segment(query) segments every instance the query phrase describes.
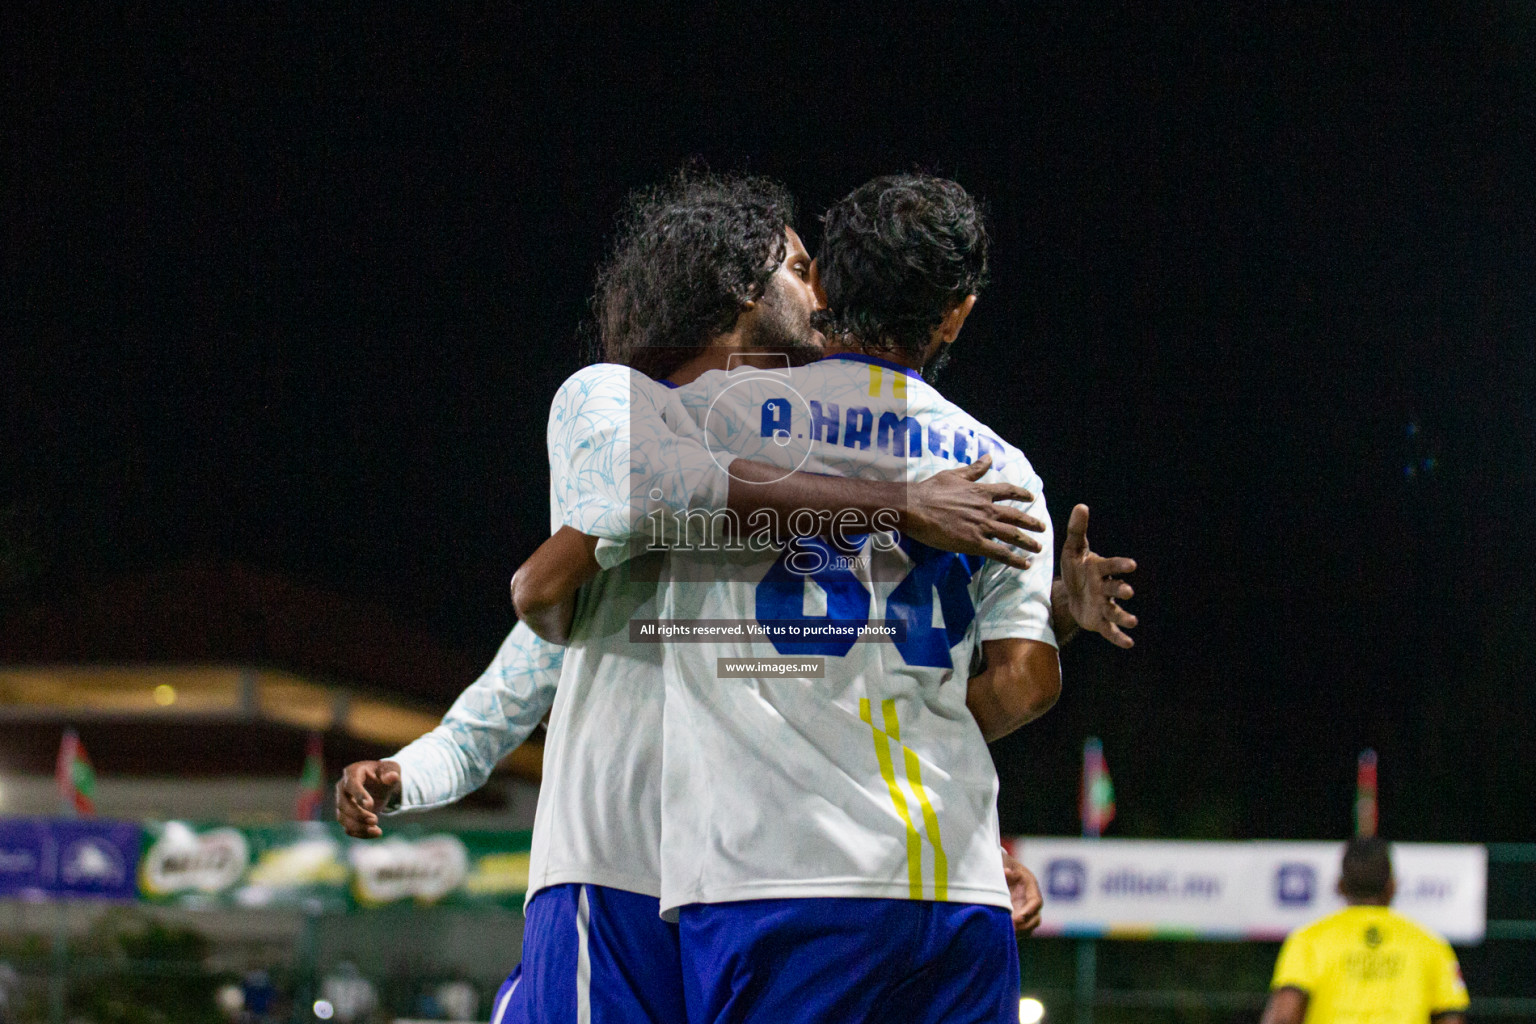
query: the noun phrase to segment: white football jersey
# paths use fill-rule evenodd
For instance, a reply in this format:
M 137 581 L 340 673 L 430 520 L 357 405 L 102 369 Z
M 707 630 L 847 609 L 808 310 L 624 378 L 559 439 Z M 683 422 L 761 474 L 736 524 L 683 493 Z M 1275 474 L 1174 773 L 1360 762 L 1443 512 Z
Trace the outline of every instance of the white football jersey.
M 890 531 L 856 538 L 844 548 L 817 540 L 755 550 L 691 550 L 674 536 L 661 619 L 733 620 L 775 630 L 775 637 L 655 644 L 666 653 L 665 750 L 661 832 L 663 912 L 694 902 L 821 896 L 907 898 L 1010 906 L 998 851 L 997 780 L 985 741 L 965 702 L 972 653 L 981 639 L 1026 638 L 1056 644 L 1049 620 L 1053 542 L 1040 481 L 1023 455 L 912 372 L 885 360 L 841 354 L 795 370 L 712 372 L 677 392 L 721 465 L 732 455 L 808 472 L 912 482 L 991 454 L 995 464 L 986 479 L 1010 481 L 1034 492 L 1028 511 L 1048 525 L 1029 571 L 926 548 Z M 824 678 L 778 677 L 768 668 L 751 678 L 720 678 L 724 662 L 786 656 L 822 657 Z M 858 628 L 895 631 L 895 636 L 854 639 Z M 616 608 L 617 617 L 648 613 Z M 687 540 L 698 549 L 702 530 Z
M 664 693 L 661 648 L 629 642 L 629 619 L 656 617 L 658 583 L 668 555 L 658 550 L 604 570 L 580 592 L 570 646 L 566 648 L 545 742 L 543 771 L 530 858 L 529 898 L 545 886 L 569 883 L 597 884 L 655 896 L 660 894 L 660 775 Z M 646 515 L 725 507 L 728 477 L 699 441 L 697 432 L 671 390 L 626 367 L 601 363 L 579 371 L 562 385 L 551 407 L 547 437 L 551 474 L 551 530 L 567 525 L 592 536 L 627 539 L 643 528 Z

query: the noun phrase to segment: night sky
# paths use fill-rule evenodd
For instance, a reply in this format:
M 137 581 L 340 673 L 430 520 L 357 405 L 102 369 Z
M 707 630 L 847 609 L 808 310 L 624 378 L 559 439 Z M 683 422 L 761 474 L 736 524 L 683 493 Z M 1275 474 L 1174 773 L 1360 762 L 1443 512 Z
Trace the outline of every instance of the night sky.
M 1511 2 L 1435 7 L 1434 14 L 1162 13 L 1075 3 L 1019 15 L 1004 7 L 793 14 L 769 6 L 652 16 L 641 22 L 441 4 L 410 17 L 262 3 L 235 17 L 189 5 L 173 16 L 133 4 L 67 24 L 51 4 L 0 14 L 1 307 L 0 564 L 6 613 L 192 559 L 234 561 L 378 604 L 484 661 L 512 623 L 506 581 L 548 529 L 543 420 L 555 386 L 581 363 L 575 336 L 597 262 L 624 194 L 698 157 L 715 170 L 767 173 L 793 189 L 813 252 L 820 209 L 874 174 L 917 167 L 955 177 L 990 205 L 994 278 L 963 333 L 941 389 L 1024 450 L 1042 476 L 1059 531 L 1073 502 L 1092 505 L 1095 549 L 1138 558 L 1134 652 L 1085 636 L 1064 652 L 1065 694 L 1052 714 L 996 746 L 1005 830 L 1074 832 L 1078 751 L 1086 733 L 1102 735 L 1121 810 L 1111 835 L 1337 838 L 1350 830 L 1355 754 L 1369 744 L 1381 751 L 1383 832 L 1401 839 L 1529 839 L 1536 831 L 1532 800 L 1536 525 L 1536 14 Z

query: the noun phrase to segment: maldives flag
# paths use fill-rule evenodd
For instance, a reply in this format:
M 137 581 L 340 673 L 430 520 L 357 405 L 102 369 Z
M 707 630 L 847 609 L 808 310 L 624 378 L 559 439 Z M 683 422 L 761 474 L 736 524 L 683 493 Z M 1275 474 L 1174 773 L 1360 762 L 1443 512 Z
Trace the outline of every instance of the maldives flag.
M 1376 752 L 1372 749 L 1365 749 L 1359 756 L 1357 763 L 1357 788 L 1355 805 L 1356 835 L 1362 838 L 1376 837 L 1378 824 L 1377 777 L 1378 768 Z
M 322 736 L 317 732 L 311 732 L 308 739 L 306 755 L 295 805 L 295 818 L 302 821 L 319 820 L 325 793 Z
M 1080 804 L 1083 832 L 1084 837 L 1099 837 L 1115 816 L 1114 792 L 1100 740 L 1096 737 L 1089 737 L 1085 743 L 1084 749 Z
M 73 815 L 94 815 L 95 776 L 93 767 L 75 729 L 67 729 L 64 733 L 56 763 L 56 782 L 64 807 L 65 813 Z

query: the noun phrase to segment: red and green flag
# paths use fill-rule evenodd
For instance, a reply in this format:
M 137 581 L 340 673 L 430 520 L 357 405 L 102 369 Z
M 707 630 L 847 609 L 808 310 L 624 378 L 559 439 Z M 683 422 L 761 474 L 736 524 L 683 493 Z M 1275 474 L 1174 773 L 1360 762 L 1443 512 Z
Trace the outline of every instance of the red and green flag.
M 1377 753 L 1372 749 L 1366 749 L 1360 753 L 1357 763 L 1357 788 L 1355 804 L 1356 836 L 1360 838 L 1376 837 L 1378 824 L 1377 777 Z
M 65 812 L 72 815 L 94 815 L 95 772 L 76 730 L 68 729 L 64 732 L 56 763 L 56 781 Z
M 1096 737 L 1089 737 L 1084 746 L 1082 782 L 1080 796 L 1080 807 L 1084 837 L 1099 837 L 1115 816 L 1114 792 L 1100 740 Z
M 325 793 L 325 787 L 322 736 L 316 731 L 309 735 L 305 759 L 295 806 L 295 819 L 303 821 L 320 820 Z

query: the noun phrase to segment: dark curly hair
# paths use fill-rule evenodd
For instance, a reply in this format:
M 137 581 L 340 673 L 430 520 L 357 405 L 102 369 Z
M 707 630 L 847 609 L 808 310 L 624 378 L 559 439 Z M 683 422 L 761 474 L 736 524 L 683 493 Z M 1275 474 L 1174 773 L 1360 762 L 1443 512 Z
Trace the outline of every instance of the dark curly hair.
M 785 227 L 793 224 L 794 202 L 785 188 L 764 177 L 724 176 L 686 169 L 662 185 L 631 193 L 609 255 L 598 271 L 591 309 L 598 358 L 624 364 L 658 379 L 672 373 L 717 334 L 732 329 L 744 303 L 758 299 L 786 253 Z
M 969 294 L 979 293 L 987 281 L 989 238 L 982 208 L 958 183 L 945 179 L 916 173 L 884 176 L 862 185 L 826 211 L 817 262 L 829 309 L 815 315 L 815 326 L 863 349 L 921 356 L 929 344 L 932 331 L 955 304 Z

